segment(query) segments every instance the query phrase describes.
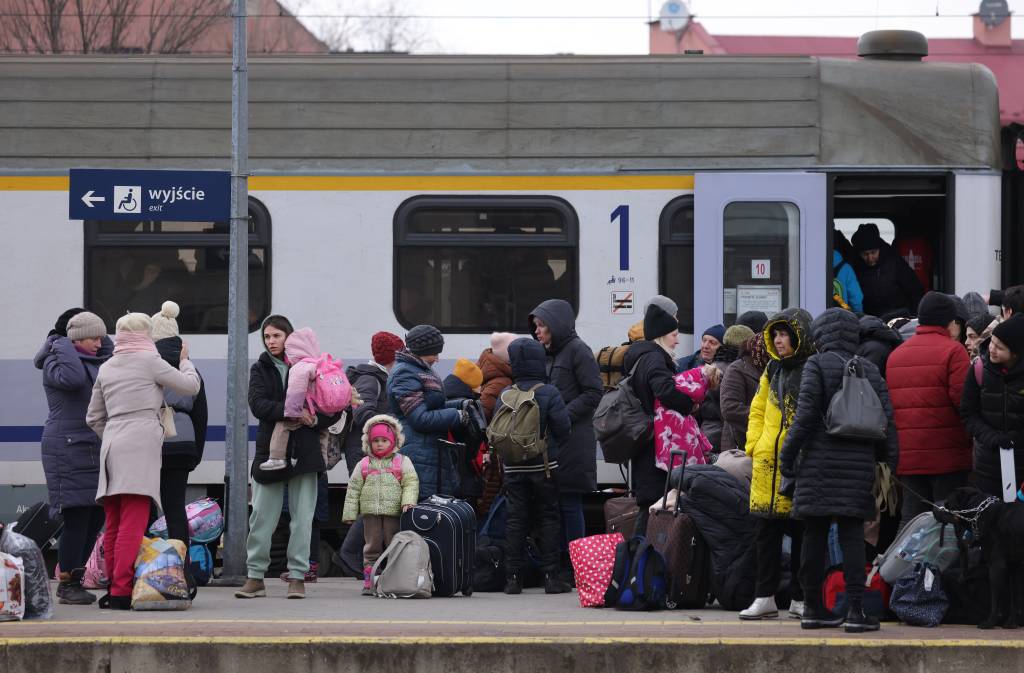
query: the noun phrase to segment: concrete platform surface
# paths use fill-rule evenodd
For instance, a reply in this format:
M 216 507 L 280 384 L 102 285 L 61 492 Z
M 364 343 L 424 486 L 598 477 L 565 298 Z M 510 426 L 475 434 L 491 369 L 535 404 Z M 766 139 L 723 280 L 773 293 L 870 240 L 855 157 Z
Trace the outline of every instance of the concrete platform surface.
M 780 665 L 807 671 L 974 671 L 996 666 L 1006 670 L 1024 671 L 1024 631 L 982 631 L 970 626 L 944 626 L 933 630 L 885 622 L 880 632 L 864 635 L 845 634 L 842 630 L 803 631 L 794 618 L 742 623 L 734 613 L 713 609 L 636 613 L 580 608 L 575 594 L 548 596 L 537 588 L 512 597 L 497 593 L 429 600 L 382 600 L 359 596 L 360 581 L 330 578 L 307 586 L 306 600 L 286 600 L 284 581 L 267 580 L 269 597 L 247 600 L 235 599 L 231 588 L 203 588 L 191 610 L 183 612 L 111 612 L 92 606 L 57 606 L 54 620 L 0 624 L 0 673 L 37 671 L 182 671 L 270 673 L 286 670 L 408 671 L 408 662 L 400 665 L 394 653 L 400 651 L 417 663 L 416 669 L 449 673 L 486 670 L 581 671 L 667 670 L 776 671 Z M 164 669 L 160 652 L 175 653 Z M 492 663 L 481 669 L 480 656 Z M 208 665 L 192 665 L 198 656 Z

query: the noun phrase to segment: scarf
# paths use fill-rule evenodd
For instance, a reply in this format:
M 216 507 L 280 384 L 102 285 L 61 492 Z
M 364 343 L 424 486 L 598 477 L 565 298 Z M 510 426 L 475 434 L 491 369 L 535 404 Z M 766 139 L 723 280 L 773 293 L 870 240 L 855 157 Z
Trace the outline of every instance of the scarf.
M 276 357 L 270 354 L 268 349 L 267 353 L 271 361 L 278 373 L 284 386 L 287 387 L 287 378 L 289 367 L 284 360 Z
M 156 353 L 157 349 L 150 335 L 146 333 L 127 331 L 120 331 L 116 333 L 116 344 L 114 350 L 114 354 L 146 352 L 151 352 Z
M 759 332 L 754 335 L 746 344 L 752 362 L 755 368 L 760 372 L 764 372 L 768 365 L 771 359 L 768 353 L 763 334 Z

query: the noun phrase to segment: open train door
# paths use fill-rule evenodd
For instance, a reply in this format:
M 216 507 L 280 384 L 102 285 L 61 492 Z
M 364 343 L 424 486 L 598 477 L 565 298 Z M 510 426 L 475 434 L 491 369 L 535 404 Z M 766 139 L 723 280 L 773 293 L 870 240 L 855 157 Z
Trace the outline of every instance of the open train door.
M 769 315 L 789 306 L 801 306 L 815 316 L 826 308 L 831 266 L 827 220 L 827 177 L 825 173 L 786 172 L 785 173 L 697 173 L 695 184 L 695 223 L 694 288 L 695 336 L 711 325 L 721 322 L 730 325 L 745 311 L 759 310 Z

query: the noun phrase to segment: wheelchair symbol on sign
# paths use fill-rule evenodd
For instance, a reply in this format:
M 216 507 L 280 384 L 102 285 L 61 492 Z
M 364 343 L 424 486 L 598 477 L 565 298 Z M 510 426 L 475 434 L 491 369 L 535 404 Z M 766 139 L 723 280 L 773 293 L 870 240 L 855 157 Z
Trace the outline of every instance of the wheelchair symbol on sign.
M 141 186 L 114 186 L 114 213 L 138 213 L 140 209 Z

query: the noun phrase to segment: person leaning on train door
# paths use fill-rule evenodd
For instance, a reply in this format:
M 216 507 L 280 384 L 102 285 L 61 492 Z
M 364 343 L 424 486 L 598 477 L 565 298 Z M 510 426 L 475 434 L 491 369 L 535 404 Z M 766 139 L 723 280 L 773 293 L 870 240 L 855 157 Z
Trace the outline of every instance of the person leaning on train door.
M 572 424 L 571 437 L 559 455 L 558 486 L 563 529 L 562 551 L 563 570 L 568 570 L 568 542 L 585 536 L 585 529 L 582 500 L 583 494 L 596 490 L 596 437 L 593 427 L 593 416 L 604 390 L 598 365 L 591 348 L 578 337 L 575 330 L 575 315 L 571 305 L 563 299 L 549 299 L 537 306 L 529 315 L 530 334 L 546 348 L 548 380 L 559 390 L 566 405 Z
M 865 223 L 860 225 L 852 240 L 853 245 L 860 257 L 861 262 L 857 266 L 857 277 L 863 293 L 863 308 L 865 313 L 881 317 L 893 312 L 903 310 L 913 316 L 924 293 L 920 280 L 904 259 L 888 244 L 881 239 L 877 225 L 873 223 Z

